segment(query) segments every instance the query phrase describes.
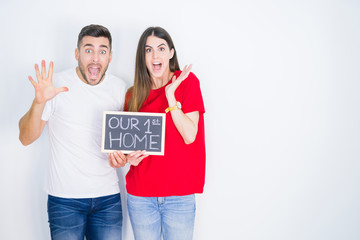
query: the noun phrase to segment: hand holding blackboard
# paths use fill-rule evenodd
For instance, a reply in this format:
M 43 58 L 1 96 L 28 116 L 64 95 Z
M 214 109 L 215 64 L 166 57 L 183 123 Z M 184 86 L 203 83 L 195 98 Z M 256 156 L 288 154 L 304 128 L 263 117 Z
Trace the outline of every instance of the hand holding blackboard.
M 103 115 L 102 152 L 110 153 L 119 150 L 126 154 L 139 150 L 146 150 L 147 154 L 152 155 L 164 155 L 165 133 L 165 119 L 166 115 L 162 113 L 152 113 L 130 112 L 125 112 L 105 111 Z
M 110 166 L 114 168 L 124 167 L 127 162 L 127 157 L 120 151 L 115 151 L 111 153 L 108 153 L 108 157 Z
M 136 166 L 145 158 L 149 156 L 145 150 L 143 151 L 139 151 L 133 152 L 127 155 L 127 162 L 131 165 Z
M 114 151 L 113 153 L 109 153 L 108 155 L 109 163 L 111 167 L 116 168 L 124 167 L 126 163 L 129 163 L 131 165 L 136 166 L 145 158 L 149 156 L 144 149 L 143 151 L 138 150 L 136 151 L 131 153 L 126 156 L 120 151 Z

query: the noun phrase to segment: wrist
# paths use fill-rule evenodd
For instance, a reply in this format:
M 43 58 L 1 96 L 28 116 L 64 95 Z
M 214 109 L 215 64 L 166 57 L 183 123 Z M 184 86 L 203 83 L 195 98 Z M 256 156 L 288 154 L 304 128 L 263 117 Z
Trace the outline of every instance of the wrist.
M 37 101 L 39 100 L 35 99 L 34 98 L 33 103 L 32 105 L 37 108 L 41 108 L 45 107 L 46 103 L 46 101 L 44 102 L 39 102 Z
M 170 107 L 171 107 L 177 104 L 175 103 L 177 102 L 175 97 L 173 93 L 172 95 L 168 96 L 167 95 L 167 99 L 169 106 Z
M 175 104 L 176 105 L 170 105 L 169 103 L 169 107 L 165 109 L 165 113 L 167 113 L 174 110 L 181 110 L 182 108 L 182 106 L 180 102 L 176 101 Z

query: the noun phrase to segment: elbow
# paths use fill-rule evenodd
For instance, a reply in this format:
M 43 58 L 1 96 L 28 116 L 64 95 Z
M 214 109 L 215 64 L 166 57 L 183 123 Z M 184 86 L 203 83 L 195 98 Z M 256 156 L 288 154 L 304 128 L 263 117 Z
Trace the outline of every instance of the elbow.
M 19 139 L 23 146 L 26 146 L 31 144 L 32 142 L 27 139 L 24 137 L 20 135 L 19 138 Z
M 192 136 L 190 137 L 189 137 L 185 139 L 184 140 L 185 144 L 189 145 L 190 144 L 191 144 L 195 141 L 196 137 L 197 136 Z
M 197 135 L 198 132 L 197 129 L 195 131 L 189 132 L 188 133 L 183 135 L 183 138 L 186 145 L 189 145 L 195 142 Z
M 26 134 L 21 134 L 21 133 L 20 131 L 19 138 L 19 139 L 23 146 L 26 146 L 32 144 L 39 136 L 34 137 L 36 138 L 31 138 L 31 137 L 24 135 Z

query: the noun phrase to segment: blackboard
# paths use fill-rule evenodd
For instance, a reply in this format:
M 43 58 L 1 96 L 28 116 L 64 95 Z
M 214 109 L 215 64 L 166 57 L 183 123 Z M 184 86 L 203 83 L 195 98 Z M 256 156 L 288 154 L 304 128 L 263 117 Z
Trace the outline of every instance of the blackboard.
M 165 113 L 153 113 L 131 112 L 110 111 L 106 111 L 103 113 L 102 140 L 102 152 L 109 153 L 120 149 L 123 153 L 127 154 L 137 150 L 146 150 L 148 155 L 164 155 L 165 137 Z

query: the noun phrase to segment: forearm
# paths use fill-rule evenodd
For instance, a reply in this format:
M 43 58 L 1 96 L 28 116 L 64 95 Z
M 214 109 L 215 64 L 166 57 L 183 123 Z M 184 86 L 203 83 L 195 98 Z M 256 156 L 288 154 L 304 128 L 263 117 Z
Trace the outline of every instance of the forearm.
M 20 140 L 23 145 L 28 145 L 30 144 L 40 137 L 41 134 L 45 124 L 43 123 L 42 122 L 41 118 L 45 105 L 45 103 L 37 104 L 34 99 L 31 107 L 27 113 L 20 119 L 19 124 L 19 128 L 20 132 L 19 137 Z
M 175 111 L 171 111 L 171 116 L 175 126 L 181 135 L 183 139 L 186 144 L 190 144 L 194 142 L 195 141 L 198 129 L 198 124 L 199 114 L 198 112 L 194 112 L 186 114 L 184 114 L 182 110 L 173 110 Z
M 183 139 L 186 144 L 190 144 L 194 142 L 197 134 L 198 128 L 199 112 L 193 112 L 185 114 L 182 110 L 174 110 L 170 112 L 170 113 L 175 126 L 179 132 Z M 173 96 L 168 96 L 168 100 L 169 106 L 175 106 L 176 102 L 175 97 Z

